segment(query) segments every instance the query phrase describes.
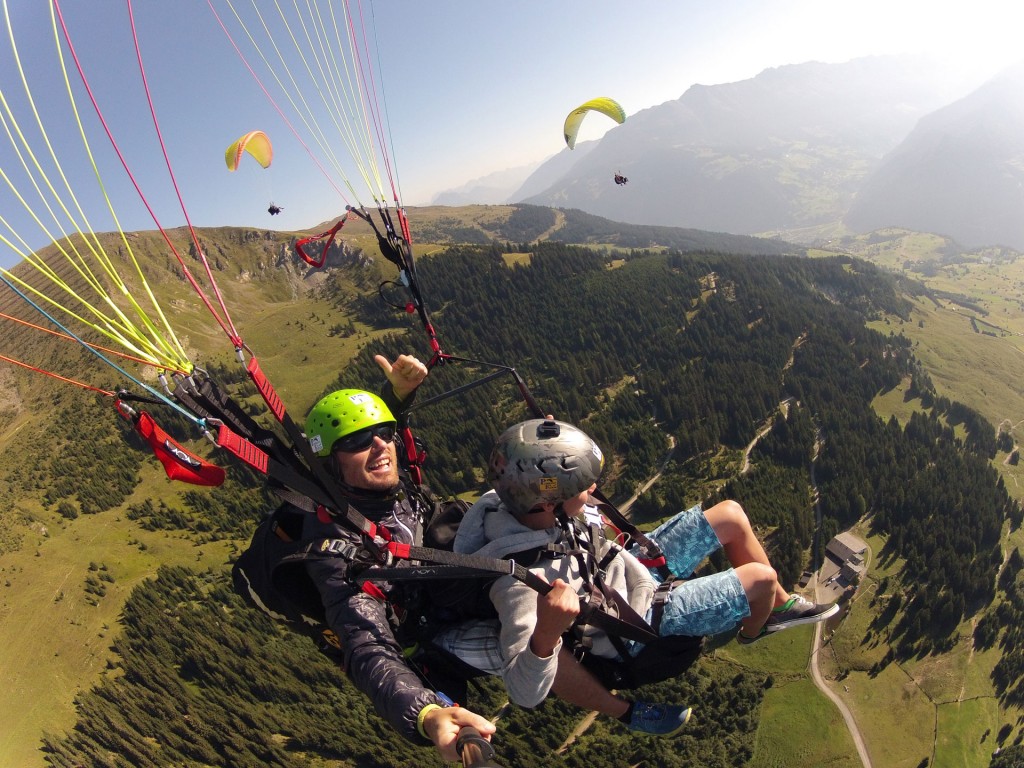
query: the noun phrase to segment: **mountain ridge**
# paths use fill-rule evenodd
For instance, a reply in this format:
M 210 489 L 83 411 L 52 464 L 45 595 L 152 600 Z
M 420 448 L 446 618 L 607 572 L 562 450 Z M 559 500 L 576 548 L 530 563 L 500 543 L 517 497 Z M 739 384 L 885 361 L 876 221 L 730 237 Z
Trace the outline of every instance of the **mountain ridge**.
M 1024 250 L 1024 208 L 1019 185 L 1020 147 L 1011 139 L 1024 134 L 1024 117 L 999 114 L 1000 104 L 980 105 L 989 82 L 954 75 L 940 60 L 910 56 L 877 56 L 836 64 L 811 62 L 768 69 L 750 79 L 718 85 L 693 85 L 678 99 L 639 111 L 587 148 L 586 155 L 564 149 L 538 167 L 518 190 L 509 190 L 509 201 L 576 209 L 628 223 L 677 226 L 747 235 L 772 232 L 812 245 L 821 231 L 848 233 L 893 226 L 949 234 L 971 245 L 1006 245 Z M 991 135 L 966 129 L 944 134 L 960 148 L 941 157 L 896 148 L 935 127 L 952 104 L 975 93 L 975 123 L 1006 127 Z M 613 173 L 623 173 L 631 182 L 623 187 L 612 184 Z M 893 164 L 907 165 L 913 157 L 913 166 L 897 172 Z M 1003 105 L 1017 95 L 1006 91 Z M 937 213 L 924 216 L 930 202 Z
M 1005 245 L 1024 249 L 1024 66 L 1023 62 L 1007 69 L 970 94 L 922 118 L 912 132 L 885 157 L 859 191 L 844 220 L 853 230 L 861 233 L 896 224 L 910 229 L 947 235 L 968 246 Z

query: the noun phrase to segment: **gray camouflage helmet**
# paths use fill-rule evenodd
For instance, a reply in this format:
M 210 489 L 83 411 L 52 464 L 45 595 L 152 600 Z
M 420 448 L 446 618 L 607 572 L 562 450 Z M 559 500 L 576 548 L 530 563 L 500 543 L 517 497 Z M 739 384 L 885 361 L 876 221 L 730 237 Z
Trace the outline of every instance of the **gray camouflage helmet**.
M 506 430 L 497 440 L 489 461 L 487 475 L 499 497 L 509 510 L 517 514 L 527 513 L 537 505 L 547 502 L 557 504 L 576 496 L 596 483 L 603 468 L 603 453 L 589 436 L 573 425 L 553 420 L 533 419 L 515 425 Z

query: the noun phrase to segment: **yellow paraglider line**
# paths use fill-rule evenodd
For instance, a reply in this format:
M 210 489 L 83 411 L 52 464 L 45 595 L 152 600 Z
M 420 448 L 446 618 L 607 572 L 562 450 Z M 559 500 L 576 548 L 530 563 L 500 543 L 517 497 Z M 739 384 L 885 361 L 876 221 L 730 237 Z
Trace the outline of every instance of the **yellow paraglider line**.
M 383 157 L 392 185 L 392 191 L 396 205 L 401 206 L 401 200 L 405 198 L 400 194 L 400 183 L 397 172 L 397 168 L 393 168 L 390 158 L 395 155 L 393 139 L 390 126 L 390 120 L 387 109 L 387 99 L 383 79 L 381 79 L 380 91 L 384 109 L 383 122 L 378 114 L 378 125 L 383 124 L 387 130 L 387 145 L 390 149 L 390 154 L 382 149 L 385 145 L 384 136 L 380 137 Z M 374 44 L 373 48 L 377 54 L 377 70 L 382 71 L 380 56 L 380 48 L 377 37 L 377 30 L 373 8 L 371 3 L 371 16 L 373 20 L 371 25 L 374 33 Z M 405 230 L 407 241 L 409 239 L 406 225 Z M 404 213 L 400 213 L 400 216 L 404 219 Z M 369 52 L 369 46 L 365 49 Z
M 353 77 L 353 71 L 361 72 L 358 43 L 348 1 L 344 0 L 342 6 L 344 13 L 344 26 L 348 42 L 347 48 L 342 42 L 342 36 L 333 7 L 329 6 L 333 31 L 338 49 L 341 53 L 341 68 L 336 57 L 331 56 L 329 70 L 336 88 L 344 95 L 348 114 L 357 120 L 360 127 L 361 155 L 355 148 L 356 136 L 350 121 L 342 120 L 351 136 L 350 149 L 360 169 L 367 163 L 377 186 L 373 195 L 375 203 L 384 202 L 384 188 L 378 165 L 367 114 L 367 108 L 370 94 L 364 89 L 360 89 L 358 80 Z M 370 189 L 374 188 L 363 170 L 364 179 Z M 339 105 L 339 115 L 343 118 L 346 113 Z
M 280 67 L 284 72 L 294 89 L 294 93 L 282 80 L 275 67 L 264 53 L 247 25 L 230 0 L 226 0 L 228 5 L 246 36 L 290 105 L 334 170 L 348 189 L 355 201 L 359 203 L 359 195 L 344 172 L 338 156 L 331 148 L 330 143 L 317 122 L 310 117 L 311 111 L 283 55 L 258 8 L 253 4 L 254 10 L 267 36 L 268 41 L 276 53 Z M 258 79 L 253 68 L 249 66 L 250 71 Z M 264 92 L 271 98 L 269 92 L 264 87 Z M 236 45 L 236 51 L 245 59 Z M 295 100 L 301 101 L 301 107 Z
M 360 73 L 363 87 L 362 91 L 366 96 L 380 148 L 380 154 L 383 159 L 387 169 L 393 197 L 396 204 L 400 205 L 400 201 L 395 184 L 395 176 L 387 149 L 389 143 L 385 140 L 384 129 L 386 121 L 381 114 L 381 110 L 378 100 L 378 90 L 371 61 L 369 55 L 371 49 L 366 38 L 366 26 L 362 16 L 362 4 L 359 2 L 360 16 L 359 28 L 362 32 L 362 49 L 365 55 L 365 67 L 361 57 L 356 60 L 360 63 Z M 374 32 L 374 48 L 377 53 L 378 71 L 380 68 L 379 46 L 377 46 L 375 21 L 371 21 Z M 384 102 L 386 115 L 386 100 L 384 94 L 383 81 L 381 81 L 379 96 L 380 100 Z M 355 27 L 351 26 L 350 30 L 353 40 L 355 37 Z M 360 50 L 359 45 L 354 42 L 353 47 L 354 52 Z M 377 155 L 372 154 L 375 163 Z M 390 125 L 386 124 L 389 131 Z
M 342 53 L 345 78 L 342 77 L 335 57 L 322 54 L 323 58 L 315 56 L 316 49 L 324 50 L 323 35 L 319 36 L 322 42 L 316 42 L 294 0 L 293 3 L 312 55 L 320 75 L 314 73 L 279 4 L 275 0 L 275 4 L 295 49 L 327 112 L 356 162 L 356 166 L 375 202 L 380 202 L 384 194 L 383 184 L 377 165 L 364 102 L 360 95 L 361 91 L 354 85 L 350 68 L 355 69 L 358 62 L 358 51 L 347 0 L 342 3 L 349 37 L 348 48 L 342 43 L 337 21 L 332 8 L 331 19 L 338 50 Z M 326 32 L 318 6 L 314 6 L 320 30 Z M 325 89 L 332 93 L 330 101 L 324 94 Z M 359 125 L 363 130 L 356 131 L 354 125 Z M 338 103 L 344 95 L 345 105 Z M 347 51 L 351 57 L 351 63 L 345 55 Z M 326 88 L 319 87 L 321 80 Z
M 72 237 L 64 230 L 34 178 L 33 172 L 24 159 L 8 128 L 8 134 L 26 172 L 32 180 L 37 193 L 74 253 L 75 259 L 65 250 L 59 238 L 54 237 L 34 213 L 20 194 L 14 190 L 22 204 L 47 236 L 54 241 L 64 257 L 120 319 L 120 324 L 112 321 L 80 297 L 41 260 L 21 254 L 39 271 L 88 308 L 105 323 L 123 328 L 121 332 L 145 347 L 155 348 L 156 354 L 177 366 L 186 358 L 179 344 L 177 350 L 170 348 L 144 310 L 139 306 L 102 248 L 86 218 L 65 175 L 40 118 L 22 68 L 4 0 L 8 31 L 24 89 L 40 132 L 48 150 L 49 155 L 85 225 L 78 225 L 43 170 L 5 100 L 4 105 L 23 145 L 28 153 L 36 170 L 71 223 L 82 232 L 81 236 L 95 260 L 134 308 L 137 315 L 153 336 L 149 339 L 133 325 L 111 298 L 89 267 L 85 258 L 78 250 Z M 115 221 L 122 240 L 145 284 L 133 252 L 122 231 L 93 158 L 72 93 L 58 37 L 53 4 L 50 9 L 54 40 L 71 108 L 103 197 Z M 151 300 L 159 313 L 159 307 L 147 286 Z M 173 336 L 173 332 L 164 318 L 165 329 Z
M 315 144 L 360 206 L 360 198 L 324 130 L 322 123 L 332 123 L 377 207 L 387 204 L 384 184 L 378 162 L 378 148 L 392 177 L 378 113 L 372 100 L 371 85 L 366 76 L 369 66 L 362 61 L 356 23 L 346 0 L 341 5 L 341 18 L 331 3 L 325 11 L 313 0 L 307 0 L 305 13 L 299 9 L 297 0 L 291 1 L 298 22 L 291 21 L 281 3 L 275 0 L 274 6 L 284 31 L 276 34 L 253 0 L 251 4 L 256 22 L 247 21 L 233 0 L 224 0 L 244 35 Z M 212 0 L 206 1 L 241 59 L 269 100 L 308 152 L 309 148 L 275 101 L 219 16 Z M 308 99 L 299 78 L 284 54 L 285 44 L 277 40 L 285 36 L 299 58 L 300 66 L 318 95 Z M 318 98 L 327 114 L 326 120 L 313 119 L 313 104 Z M 371 123 L 378 126 L 379 148 L 375 145 Z M 262 28 L 261 43 L 253 32 L 253 28 Z M 324 172 L 324 166 L 310 153 L 318 167 Z M 263 50 L 267 45 L 273 52 L 272 56 Z M 397 200 L 392 179 L 392 192 Z
M 114 320 L 80 296 L 48 265 L 29 251 L 27 244 L 4 219 L 4 224 L 27 249 L 23 251 L 4 236 L 3 241 L 52 283 L 77 301 L 99 320 L 100 324 L 92 323 L 4 270 L 14 280 L 40 298 L 102 334 L 159 365 L 177 369 L 192 367 L 178 342 L 174 339 L 176 348 L 167 342 L 147 314 L 133 297 L 94 233 L 66 177 L 40 117 L 18 53 L 6 1 L 4 0 L 5 19 L 13 54 L 25 93 L 37 126 L 56 170 L 73 205 L 84 223 L 80 226 L 50 180 L 20 127 L 6 98 L 0 91 L 0 103 L 3 107 L 0 117 L 8 137 L 37 195 L 63 236 L 55 237 L 35 213 L 9 177 L 0 169 L 4 180 L 22 205 L 71 266 L 119 319 Z M 70 106 L 103 197 L 113 217 L 122 240 L 166 329 L 173 338 L 173 333 L 147 284 L 132 250 L 120 226 L 89 146 L 73 96 L 58 37 L 54 8 L 51 3 L 50 12 L 54 38 Z M 133 308 L 149 335 L 137 328 L 113 300 L 92 270 L 85 255 L 78 250 L 73 236 L 68 234 L 40 186 L 40 180 L 69 221 L 79 233 L 92 257 Z
M 365 111 L 357 90 L 353 85 L 348 59 L 344 55 L 346 50 L 339 37 L 337 20 L 331 7 L 331 21 L 338 50 L 341 54 L 345 77 L 341 76 L 337 57 L 333 55 L 333 47 L 329 56 L 323 41 L 326 35 L 319 36 L 321 57 L 314 57 L 322 78 L 332 95 L 333 106 L 323 99 L 326 108 L 339 132 L 343 137 L 351 155 L 355 158 L 357 167 L 375 202 L 384 192 L 368 132 L 356 132 L 351 121 L 345 119 L 346 115 L 357 116 L 360 112 L 363 121 L 356 123 L 361 126 L 365 125 Z M 311 78 L 316 80 L 297 43 L 293 42 Z M 303 21 L 303 29 L 312 50 L 315 43 Z M 326 32 L 327 28 L 323 24 L 323 18 L 316 6 L 317 16 L 320 28 Z M 348 19 L 348 9 L 346 3 L 343 7 Z

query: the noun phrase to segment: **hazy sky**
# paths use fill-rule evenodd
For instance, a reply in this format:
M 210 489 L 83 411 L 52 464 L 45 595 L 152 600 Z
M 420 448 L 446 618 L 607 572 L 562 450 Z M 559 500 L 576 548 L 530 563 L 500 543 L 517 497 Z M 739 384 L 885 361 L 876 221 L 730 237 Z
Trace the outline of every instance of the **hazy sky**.
M 630 114 L 681 96 L 693 83 L 714 84 L 750 78 L 768 67 L 814 60 L 840 63 L 863 55 L 939 51 L 986 75 L 1019 57 L 1024 5 L 1015 0 L 962 2 L 881 0 L 634 0 L 614 3 L 603 0 L 387 0 L 362 4 L 366 34 L 376 38 L 375 78 L 382 89 L 394 165 L 405 205 L 425 204 L 438 192 L 498 170 L 536 162 L 562 150 L 561 124 L 569 109 L 594 96 L 613 96 Z M 137 0 L 131 4 L 153 104 L 187 210 L 195 225 L 241 225 L 288 229 L 308 228 L 340 214 L 346 202 L 325 180 L 237 57 L 205 0 Z M 73 42 L 107 122 L 145 196 L 165 227 L 184 223 L 155 135 L 134 49 L 126 0 L 64 0 L 61 6 Z M 95 231 L 113 229 L 61 84 L 47 0 L 5 0 L 0 48 L 0 90 L 23 128 L 31 125 L 7 29 L 8 22 L 40 113 L 70 185 Z M 72 69 L 81 120 L 123 228 L 152 229 Z M 275 142 L 275 162 L 267 172 L 251 164 L 230 175 L 223 165 L 223 151 L 237 136 L 257 128 L 267 131 Z M 0 235 L 11 239 L 13 230 L 35 248 L 48 240 L 0 177 Z M 19 173 L 19 163 L 0 125 L 0 166 L 35 213 L 45 220 L 45 209 Z M 252 17 L 251 0 L 209 0 L 232 29 L 230 4 Z M 612 122 L 597 118 L 585 121 L 581 141 L 599 136 Z M 24 129 L 33 151 L 44 157 L 47 146 L 38 131 Z M 273 0 L 258 0 L 269 26 L 276 24 Z M 0 265 L 9 265 L 18 257 L 0 244 Z M 286 210 L 272 219 L 265 210 L 271 200 Z M 277 0 L 282 6 L 305 5 L 311 0 Z M 356 199 L 369 203 L 363 186 Z

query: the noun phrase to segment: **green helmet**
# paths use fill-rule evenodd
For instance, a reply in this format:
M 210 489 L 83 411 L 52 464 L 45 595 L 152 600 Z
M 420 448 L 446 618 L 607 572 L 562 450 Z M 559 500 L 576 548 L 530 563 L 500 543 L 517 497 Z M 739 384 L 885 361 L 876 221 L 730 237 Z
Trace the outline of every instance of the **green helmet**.
M 314 453 L 321 458 L 329 456 L 334 443 L 339 439 L 362 429 L 384 423 L 397 421 L 381 398 L 370 392 L 354 389 L 345 389 L 331 393 L 320 400 L 310 411 L 305 422 L 305 432 Z
M 586 490 L 597 481 L 603 468 L 603 454 L 591 438 L 573 425 L 552 420 L 533 419 L 518 424 L 506 430 L 498 439 L 488 463 L 488 479 L 503 502 L 510 511 L 519 514 L 528 512 L 539 504 L 547 502 L 558 504 L 575 496 Z

